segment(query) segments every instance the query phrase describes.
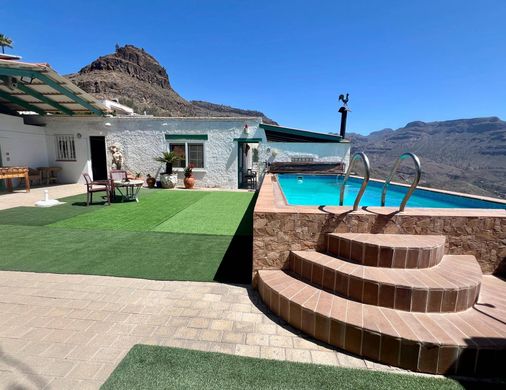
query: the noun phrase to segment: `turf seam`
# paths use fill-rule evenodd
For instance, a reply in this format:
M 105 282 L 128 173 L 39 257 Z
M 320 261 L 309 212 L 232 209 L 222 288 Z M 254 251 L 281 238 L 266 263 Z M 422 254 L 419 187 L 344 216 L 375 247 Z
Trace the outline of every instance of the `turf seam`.
M 209 195 L 207 193 L 205 196 L 192 203 L 185 207 L 181 209 L 177 212 L 165 220 L 162 221 L 155 225 L 150 228 L 151 231 L 157 227 L 173 218 L 177 215 L 183 211 L 199 202 L 207 196 Z M 169 233 L 171 232 L 166 232 Z

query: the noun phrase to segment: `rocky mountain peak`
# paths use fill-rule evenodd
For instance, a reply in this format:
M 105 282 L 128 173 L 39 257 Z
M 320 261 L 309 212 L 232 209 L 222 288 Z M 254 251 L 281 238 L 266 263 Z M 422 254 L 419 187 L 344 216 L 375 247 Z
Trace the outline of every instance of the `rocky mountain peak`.
M 114 53 L 102 56 L 80 70 L 78 73 L 82 75 L 97 71 L 108 71 L 124 73 L 139 80 L 165 88 L 169 88 L 170 86 L 168 74 L 155 58 L 149 54 L 142 48 L 138 48 L 132 45 L 126 45 L 122 47 L 117 46 Z
M 182 97 L 171 87 L 166 69 L 151 55 L 141 48 L 129 44 L 121 47 L 116 46 L 115 52 L 100 57 L 81 69 L 77 74 L 66 75 L 72 82 L 95 97 L 101 99 L 116 99 L 121 103 L 133 108 L 136 113 L 145 113 L 157 116 L 204 117 L 209 116 L 218 117 L 230 117 L 253 116 L 262 117 L 265 123 L 277 124 L 259 111 L 241 109 L 223 105 L 200 101 L 187 101 Z

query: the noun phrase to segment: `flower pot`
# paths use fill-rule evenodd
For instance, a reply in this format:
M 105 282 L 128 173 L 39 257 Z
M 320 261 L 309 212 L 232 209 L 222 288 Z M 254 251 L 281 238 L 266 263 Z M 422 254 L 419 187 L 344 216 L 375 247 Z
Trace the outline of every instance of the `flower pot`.
M 162 188 L 170 189 L 175 188 L 175 187 L 177 183 L 177 174 L 161 174 L 160 177 L 161 184 Z
M 146 182 L 148 186 L 148 188 L 154 188 L 156 184 L 156 179 L 153 177 L 148 177 L 146 180 Z
M 185 177 L 184 180 L 184 185 L 186 189 L 192 189 L 194 186 L 196 181 L 194 177 L 190 176 L 191 177 Z

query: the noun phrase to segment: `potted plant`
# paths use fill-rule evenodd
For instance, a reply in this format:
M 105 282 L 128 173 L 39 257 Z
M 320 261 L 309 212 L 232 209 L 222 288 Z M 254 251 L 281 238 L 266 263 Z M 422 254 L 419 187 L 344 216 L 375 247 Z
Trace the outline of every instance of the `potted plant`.
M 173 163 L 181 159 L 175 152 L 170 152 L 164 151 L 160 157 L 156 157 L 155 161 L 162 163 L 165 163 L 165 173 L 160 175 L 160 180 L 162 188 L 174 188 L 177 183 L 177 173 L 173 173 Z
M 165 163 L 166 167 L 165 172 L 165 174 L 173 175 L 173 163 L 180 160 L 180 158 L 177 154 L 173 152 L 168 152 L 166 151 L 162 153 L 162 156 L 154 158 L 156 159 L 154 160 L 161 163 Z
M 194 187 L 196 179 L 192 176 L 192 174 L 194 166 L 193 164 L 189 164 L 185 169 L 184 172 L 184 176 L 185 176 L 184 180 L 184 184 L 185 188 L 190 189 L 191 189 Z
M 156 183 L 156 179 L 149 174 L 147 176 L 146 182 L 148 186 L 148 188 L 154 188 Z

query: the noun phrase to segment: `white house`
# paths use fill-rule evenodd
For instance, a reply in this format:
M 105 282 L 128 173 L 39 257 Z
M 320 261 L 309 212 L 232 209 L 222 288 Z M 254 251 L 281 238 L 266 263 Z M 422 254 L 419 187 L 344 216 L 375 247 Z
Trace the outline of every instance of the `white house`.
M 349 163 L 350 144 L 338 136 L 264 124 L 260 118 L 250 117 L 202 117 L 192 118 L 156 117 L 132 115 L 112 116 L 106 102 L 99 102 L 45 65 L 0 60 L 0 166 L 60 167 L 59 181 L 65 183 L 81 182 L 83 173 L 88 173 L 95 179 L 105 179 L 112 164 L 111 146 L 116 146 L 123 155 L 123 168 L 133 173 L 157 175 L 164 168 L 153 159 L 166 150 L 176 152 L 181 158 L 174 168 L 182 181 L 184 167 L 191 164 L 195 167 L 193 171 L 199 187 L 241 188 L 244 184 L 244 175 L 248 169 L 261 173 L 267 163 L 301 161 Z M 32 115 L 15 116 L 28 110 Z

